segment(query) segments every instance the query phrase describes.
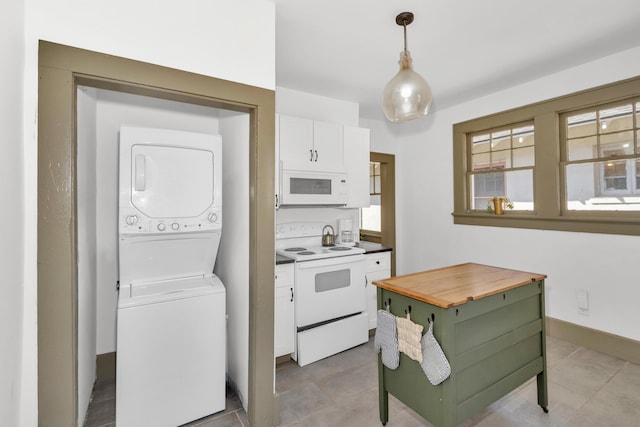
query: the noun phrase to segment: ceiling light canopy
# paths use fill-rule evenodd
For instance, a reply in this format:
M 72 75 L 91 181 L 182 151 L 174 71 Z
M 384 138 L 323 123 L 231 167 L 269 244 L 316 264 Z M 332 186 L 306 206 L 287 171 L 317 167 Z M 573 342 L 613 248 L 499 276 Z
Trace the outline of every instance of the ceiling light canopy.
M 432 96 L 431 89 L 425 79 L 415 72 L 412 68 L 412 59 L 410 53 L 407 49 L 407 44 L 406 27 L 413 22 L 414 17 L 411 12 L 403 12 L 396 16 L 396 23 L 404 27 L 404 49 L 400 54 L 400 58 L 399 62 L 400 68 L 399 72 L 392 78 L 386 86 L 383 93 L 383 110 L 386 118 L 392 122 L 402 122 L 412 120 L 427 115 L 432 102 Z

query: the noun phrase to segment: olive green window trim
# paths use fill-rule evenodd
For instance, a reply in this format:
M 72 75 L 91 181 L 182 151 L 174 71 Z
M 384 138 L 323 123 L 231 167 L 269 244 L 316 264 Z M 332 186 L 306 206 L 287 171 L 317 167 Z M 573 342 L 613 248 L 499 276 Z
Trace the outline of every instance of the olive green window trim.
M 640 76 L 630 79 L 563 96 L 459 123 L 453 125 L 454 199 L 453 222 L 458 224 L 567 231 L 631 235 L 640 235 L 640 213 L 636 212 L 593 211 L 575 212 L 567 212 L 564 208 L 564 182 L 561 173 L 561 160 L 560 115 L 566 112 L 622 100 L 640 95 Z M 470 152 L 467 142 L 468 135 L 504 126 L 508 126 L 533 120 L 535 136 L 535 168 L 533 180 L 534 210 L 524 212 L 506 211 L 504 215 L 497 215 L 470 209 L 470 197 L 467 179 Z

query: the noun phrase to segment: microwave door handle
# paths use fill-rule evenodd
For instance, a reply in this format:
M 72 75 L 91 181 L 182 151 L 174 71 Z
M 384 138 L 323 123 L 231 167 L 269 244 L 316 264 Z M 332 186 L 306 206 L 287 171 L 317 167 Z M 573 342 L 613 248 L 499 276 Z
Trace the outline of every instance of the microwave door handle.
M 135 157 L 134 182 L 134 191 L 145 191 L 145 155 L 141 154 L 137 154 Z

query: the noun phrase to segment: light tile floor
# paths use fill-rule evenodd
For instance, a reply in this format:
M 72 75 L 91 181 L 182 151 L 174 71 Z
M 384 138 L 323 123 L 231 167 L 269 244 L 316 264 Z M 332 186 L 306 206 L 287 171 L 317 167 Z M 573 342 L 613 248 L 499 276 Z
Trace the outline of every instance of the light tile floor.
M 547 337 L 549 413 L 545 414 L 537 404 L 536 383 L 533 379 L 460 425 L 467 427 L 474 426 L 497 427 L 563 426 L 572 427 L 603 427 L 607 426 L 640 427 L 640 366 L 557 339 Z M 277 366 L 276 389 L 280 393 L 282 426 L 329 427 L 347 426 L 352 427 L 364 427 L 379 426 L 377 383 L 377 356 L 373 351 L 373 337 L 368 343 L 302 368 L 291 362 Z M 115 384 L 110 382 L 96 384 L 84 427 L 114 426 L 115 410 Z M 236 396 L 228 391 L 227 410 L 189 424 L 190 427 L 247 427 L 250 423 Z M 388 427 L 433 426 L 390 395 Z

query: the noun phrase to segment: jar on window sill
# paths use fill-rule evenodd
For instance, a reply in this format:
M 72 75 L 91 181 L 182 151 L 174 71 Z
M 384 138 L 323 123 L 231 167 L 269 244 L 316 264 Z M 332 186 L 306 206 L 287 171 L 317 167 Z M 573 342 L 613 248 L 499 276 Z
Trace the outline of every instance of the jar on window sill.
M 487 210 L 497 215 L 503 215 L 506 208 L 513 209 L 513 204 L 509 198 L 503 197 L 497 197 L 497 196 L 492 199 L 490 203 L 488 203 Z

